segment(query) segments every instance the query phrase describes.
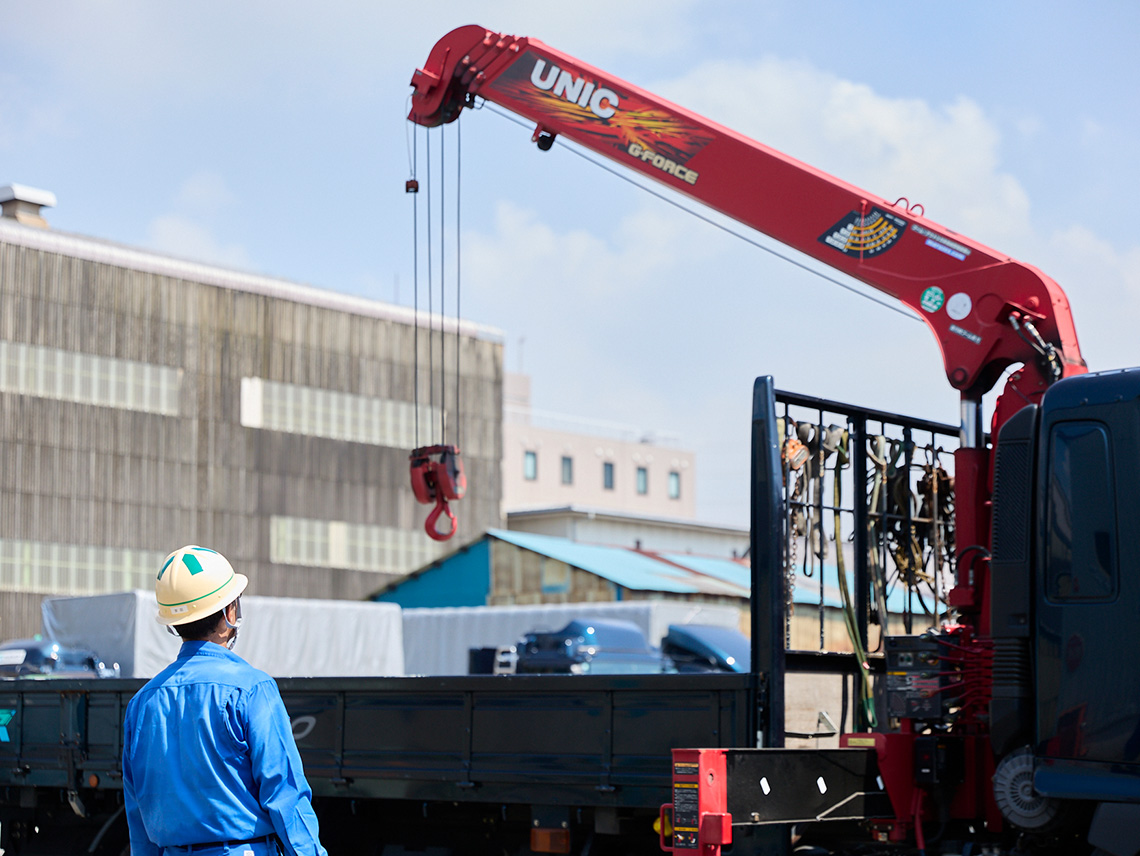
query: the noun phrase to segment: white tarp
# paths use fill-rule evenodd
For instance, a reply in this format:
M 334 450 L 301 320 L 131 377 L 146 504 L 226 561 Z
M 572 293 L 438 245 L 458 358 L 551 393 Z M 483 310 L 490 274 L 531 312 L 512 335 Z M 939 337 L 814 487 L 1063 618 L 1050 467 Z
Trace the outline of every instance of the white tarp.
M 346 676 L 403 676 L 404 657 L 400 607 L 391 603 L 242 596 L 244 622 L 234 651 L 248 662 L 275 677 Z M 63 644 L 87 648 L 96 652 L 108 665 L 117 661 L 124 677 L 153 677 L 175 658 L 181 643 L 155 620 L 157 609 L 154 592 L 139 590 L 98 596 L 46 598 L 41 607 L 44 635 Z
M 659 645 L 670 624 L 709 624 L 739 629 L 740 611 L 737 607 L 673 601 L 655 600 L 510 606 L 415 608 L 403 610 L 405 673 L 409 675 L 453 675 L 468 674 L 469 648 L 506 646 L 513 644 L 525 633 L 535 630 L 558 630 L 574 619 L 604 618 L 631 621 L 643 630 L 652 645 Z

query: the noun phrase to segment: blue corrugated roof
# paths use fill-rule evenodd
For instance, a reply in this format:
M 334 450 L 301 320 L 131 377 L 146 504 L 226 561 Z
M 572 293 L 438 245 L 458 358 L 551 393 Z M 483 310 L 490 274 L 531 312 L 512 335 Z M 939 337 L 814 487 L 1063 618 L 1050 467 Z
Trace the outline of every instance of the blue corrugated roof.
M 493 529 L 486 533 L 495 538 L 594 574 L 628 590 L 715 594 L 748 599 L 751 589 L 751 569 L 748 562 L 686 553 L 641 551 L 620 547 L 578 543 L 564 538 L 518 531 Z M 815 605 L 820 601 L 820 577 L 824 578 L 823 599 L 825 607 L 842 608 L 842 600 L 837 583 L 838 571 L 836 564 L 816 561 L 814 573 L 810 576 L 796 574 L 793 601 L 798 604 Z M 905 589 L 897 585 L 888 597 L 888 608 L 893 612 L 901 612 L 905 603 Z
M 688 554 L 665 553 L 661 556 L 668 561 L 688 567 L 695 571 L 749 590 L 751 585 L 751 566 L 742 562 L 713 557 L 699 556 Z
M 702 558 L 698 568 L 692 561 L 692 556 L 672 554 L 667 556 L 625 548 L 577 543 L 563 538 L 524 532 L 494 529 L 488 531 L 488 535 L 596 575 L 630 590 L 684 593 L 705 593 L 747 598 L 749 593 L 748 568 L 729 559 Z M 722 566 L 714 574 L 711 569 L 714 565 Z

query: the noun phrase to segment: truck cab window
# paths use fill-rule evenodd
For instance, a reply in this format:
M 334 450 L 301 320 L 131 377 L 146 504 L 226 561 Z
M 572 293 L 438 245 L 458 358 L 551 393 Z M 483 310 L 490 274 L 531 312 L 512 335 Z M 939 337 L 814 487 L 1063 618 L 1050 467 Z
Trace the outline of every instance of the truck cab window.
M 1074 421 L 1055 424 L 1050 435 L 1047 508 L 1046 575 L 1048 597 L 1053 600 L 1111 599 L 1116 593 L 1116 523 L 1109 434 L 1104 424 L 1090 421 Z

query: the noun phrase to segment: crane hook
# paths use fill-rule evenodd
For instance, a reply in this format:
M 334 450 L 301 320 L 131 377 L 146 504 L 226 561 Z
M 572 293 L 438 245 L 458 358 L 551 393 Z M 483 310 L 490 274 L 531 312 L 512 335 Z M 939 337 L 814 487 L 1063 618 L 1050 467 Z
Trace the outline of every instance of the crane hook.
M 414 449 L 410 456 L 410 477 L 413 494 L 419 503 L 436 505 L 425 522 L 425 532 L 434 540 L 443 541 L 450 539 L 456 531 L 456 518 L 449 508 L 448 501 L 461 499 L 465 496 L 467 484 L 459 449 L 452 445 L 435 445 Z M 445 533 L 436 528 L 441 515 L 446 515 L 451 522 L 451 529 Z

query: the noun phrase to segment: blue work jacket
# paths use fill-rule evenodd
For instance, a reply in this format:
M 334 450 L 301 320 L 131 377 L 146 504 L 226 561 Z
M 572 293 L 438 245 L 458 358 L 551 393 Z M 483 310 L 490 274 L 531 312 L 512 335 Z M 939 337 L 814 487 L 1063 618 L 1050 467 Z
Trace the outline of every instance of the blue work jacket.
M 221 645 L 212 642 L 184 641 L 177 659 L 142 688 L 128 703 L 124 726 L 123 785 L 132 856 L 158 856 L 166 849 L 213 842 L 241 842 L 276 833 L 288 855 L 327 856 L 318 839 L 318 823 L 311 805 L 311 795 L 283 702 L 273 679 Z

